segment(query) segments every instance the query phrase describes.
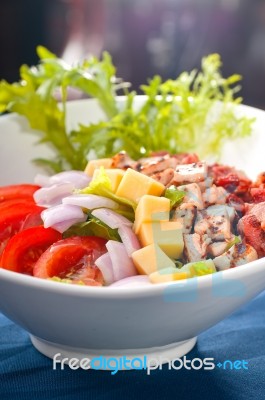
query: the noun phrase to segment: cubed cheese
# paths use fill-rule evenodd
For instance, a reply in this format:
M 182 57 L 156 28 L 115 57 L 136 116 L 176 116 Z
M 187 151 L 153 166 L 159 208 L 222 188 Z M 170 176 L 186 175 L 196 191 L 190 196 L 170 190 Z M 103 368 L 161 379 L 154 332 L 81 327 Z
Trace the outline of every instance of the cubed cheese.
M 146 222 L 141 225 L 138 235 L 140 242 L 142 246 L 146 246 L 154 243 L 158 244 L 163 251 L 171 258 L 176 259 L 181 257 L 183 250 L 184 246 L 183 235 L 183 231 L 182 224 L 178 222 L 174 221 L 162 221 L 158 222 Z
M 138 235 L 140 242 L 142 246 L 146 246 L 152 243 L 157 242 L 163 233 L 167 231 L 173 231 L 178 232 L 180 229 L 182 232 L 183 228 L 181 222 L 177 221 L 157 221 L 155 222 L 144 222 L 141 226 L 137 235 Z
M 151 273 L 149 276 L 149 278 L 152 283 L 156 283 L 171 282 L 173 281 L 186 279 L 191 277 L 190 273 L 188 271 L 182 272 L 183 271 L 176 269 L 178 268 L 167 268 Z
M 132 258 L 137 271 L 141 274 L 149 275 L 153 272 L 160 270 L 164 268 L 175 268 L 175 264 L 172 259 L 169 258 L 161 249 L 157 244 L 152 244 L 142 248 L 132 253 Z
M 104 158 L 106 159 L 101 159 L 93 160 L 89 161 L 86 167 L 84 172 L 89 176 L 92 177 L 94 173 L 95 170 L 100 168 L 101 167 L 107 168 L 111 168 L 112 162 L 113 162 L 111 158 Z
M 143 222 L 147 222 L 164 220 L 169 221 L 170 204 L 170 200 L 164 197 L 160 197 L 149 195 L 143 195 L 140 199 L 135 212 L 135 217 L 134 230 L 137 234 Z
M 113 191 L 116 192 L 117 189 L 121 181 L 121 180 L 125 173 L 125 171 L 121 169 L 105 169 L 104 171 L 111 181 Z M 94 171 L 92 180 L 93 179 L 97 178 L 100 172 L 100 168 L 99 170 L 98 168 Z
M 165 190 L 165 186 L 153 179 L 132 169 L 128 168 L 125 173 L 122 179 L 116 192 L 117 195 L 128 199 L 137 203 L 143 195 L 148 194 L 156 196 L 160 196 Z

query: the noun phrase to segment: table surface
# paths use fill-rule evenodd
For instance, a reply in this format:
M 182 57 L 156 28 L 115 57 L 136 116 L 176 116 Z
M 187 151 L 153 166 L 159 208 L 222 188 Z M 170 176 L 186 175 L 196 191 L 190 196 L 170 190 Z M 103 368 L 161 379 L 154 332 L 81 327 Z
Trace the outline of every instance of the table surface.
M 34 349 L 26 332 L 5 317 L 0 314 L 0 400 L 57 399 L 94 399 L 98 400 L 105 399 L 173 399 L 241 399 L 265 399 L 265 291 L 245 307 L 199 336 L 197 344 L 193 350 L 187 355 L 188 359 L 209 357 L 214 359 L 215 365 L 226 360 L 246 360 L 245 367 L 249 368 L 234 369 L 219 367 L 208 371 L 202 370 L 188 370 L 184 368 L 177 370 L 169 370 L 166 365 L 160 370 L 153 370 L 148 377 L 145 371 L 120 371 L 113 376 L 109 371 L 83 370 L 71 370 L 67 365 L 63 371 L 59 369 L 53 370 L 51 360 L 42 355 Z

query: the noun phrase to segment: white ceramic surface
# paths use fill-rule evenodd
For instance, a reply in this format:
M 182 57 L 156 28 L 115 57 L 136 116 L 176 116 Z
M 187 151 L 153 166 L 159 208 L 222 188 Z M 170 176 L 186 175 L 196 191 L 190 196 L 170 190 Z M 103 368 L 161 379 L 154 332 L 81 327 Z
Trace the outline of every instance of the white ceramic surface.
M 0 269 L 0 310 L 11 319 L 29 332 L 36 348 L 50 357 L 59 351 L 67 357 L 77 356 L 100 355 L 112 356 L 117 355 L 127 355 L 131 357 L 141 354 L 156 355 L 165 355 L 169 358 L 180 357 L 190 350 L 195 343 L 197 335 L 220 321 L 261 292 L 265 287 L 265 258 L 244 266 L 210 275 L 169 284 L 160 284 L 146 287 L 132 288 L 114 288 L 83 287 L 42 280 Z M 31 158 L 48 155 L 48 151 L 33 146 L 35 136 L 31 133 L 21 134 L 20 129 L 26 130 L 28 125 L 15 115 L 0 117 L 0 184 L 32 181 L 36 171 L 29 162 Z M 257 117 L 252 137 L 229 144 L 225 149 L 222 160 L 247 171 L 252 178 L 264 168 L 265 126 L 265 112 L 241 105 L 238 112 Z M 98 116 L 96 102 L 88 100 L 69 104 L 70 117 L 69 124 L 73 125 L 78 121 L 86 122 L 92 113 L 94 121 Z

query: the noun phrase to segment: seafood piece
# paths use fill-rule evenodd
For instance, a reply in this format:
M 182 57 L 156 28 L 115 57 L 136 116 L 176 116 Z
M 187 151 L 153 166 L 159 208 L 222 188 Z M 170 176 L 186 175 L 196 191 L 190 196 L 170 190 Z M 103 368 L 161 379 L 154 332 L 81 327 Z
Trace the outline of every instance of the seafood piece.
M 256 250 L 251 246 L 249 244 L 239 243 L 231 247 L 228 251 L 221 255 L 213 259 L 215 265 L 218 270 L 225 270 L 231 268 L 248 263 L 257 259 L 258 257 Z
M 197 211 L 197 207 L 195 205 L 188 203 L 182 203 L 178 208 L 172 211 L 172 218 L 170 218 L 174 221 L 177 221 L 181 223 L 183 227 L 183 233 L 186 234 L 191 233 L 196 216 Z
M 205 162 L 199 162 L 190 164 L 182 165 L 178 165 L 176 168 L 174 176 L 173 184 L 177 185 L 190 182 L 199 182 L 204 181 L 207 177 L 207 166 Z
M 218 241 L 231 240 L 232 235 L 231 230 L 231 222 L 233 221 L 235 214 L 234 209 L 228 206 L 224 205 L 214 205 L 204 210 L 198 211 L 196 220 L 195 222 L 194 231 L 200 235 L 206 234 L 214 241 Z
M 206 258 L 207 251 L 207 247 L 211 240 L 206 236 L 208 235 L 200 236 L 199 234 L 195 233 L 193 234 L 184 234 L 183 236 L 184 242 L 185 254 L 189 262 L 193 262 L 202 260 Z
M 192 204 L 196 206 L 198 210 L 202 210 L 204 207 L 204 205 L 200 188 L 197 183 L 193 183 L 181 186 L 180 186 L 177 188 L 181 191 L 187 192 L 183 200 L 184 203 L 188 203 Z

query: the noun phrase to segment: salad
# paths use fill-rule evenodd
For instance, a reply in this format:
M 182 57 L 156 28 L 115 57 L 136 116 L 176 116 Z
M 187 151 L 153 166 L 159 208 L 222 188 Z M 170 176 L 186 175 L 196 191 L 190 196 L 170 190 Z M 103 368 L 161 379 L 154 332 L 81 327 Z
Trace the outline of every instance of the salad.
M 65 171 L 49 177 L 42 175 L 36 176 L 35 184 L 4 187 L 0 189 L 1 228 L 1 267 L 40 278 L 49 279 L 67 283 L 95 286 L 121 285 L 131 283 L 154 283 L 169 282 L 213 273 L 245 264 L 265 256 L 265 172 L 253 183 L 244 173 L 234 168 L 217 164 L 209 165 L 192 153 L 180 153 L 171 155 L 164 151 L 135 161 L 122 151 L 113 157 L 90 161 L 84 171 Z
M 200 71 L 183 72 L 178 78 L 164 81 L 157 75 L 140 88 L 144 96 L 141 106 L 135 107 L 135 92 L 130 90 L 130 84 L 116 77 L 116 70 L 108 53 L 104 53 L 101 61 L 94 57 L 71 66 L 40 45 L 37 50 L 41 62 L 35 67 L 22 66 L 20 71 L 21 81 L 11 84 L 5 81 L 0 81 L 0 112 L 15 112 L 25 117 L 39 140 L 39 145 L 50 145 L 55 150 L 55 158 L 33 160 L 49 170 L 53 175 L 37 175 L 34 184 L 15 185 L 0 188 L 0 267 L 13 271 L 65 283 L 96 286 L 169 282 L 207 274 L 239 266 L 265 256 L 265 173 L 261 174 L 254 183 L 244 173 L 232 167 L 206 163 L 204 159 L 218 156 L 225 141 L 250 135 L 253 120 L 237 114 L 235 106 L 243 100 L 238 96 L 240 76 L 235 74 L 225 79 L 220 72 L 221 60 L 217 53 L 203 58 Z M 105 116 L 102 121 L 92 124 L 80 124 L 70 131 L 66 125 L 68 92 L 74 88 L 82 96 L 90 96 L 97 100 Z M 123 106 L 119 105 L 117 94 L 123 94 Z

